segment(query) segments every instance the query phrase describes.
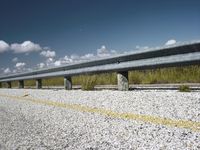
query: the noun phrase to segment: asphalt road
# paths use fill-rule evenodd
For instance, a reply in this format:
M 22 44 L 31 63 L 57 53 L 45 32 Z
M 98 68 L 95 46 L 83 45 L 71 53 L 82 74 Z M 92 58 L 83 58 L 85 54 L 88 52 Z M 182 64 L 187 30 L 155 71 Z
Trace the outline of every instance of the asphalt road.
M 165 117 L 154 118 L 153 122 L 151 116 L 147 116 L 146 120 L 141 116 L 143 115 L 134 116 L 135 112 L 132 112 L 131 115 L 123 117 L 122 115 L 117 113 L 114 109 L 110 112 L 106 109 L 100 109 L 96 107 L 85 107 L 85 105 L 65 105 L 59 102 L 53 103 L 50 99 L 43 100 L 44 96 L 40 96 L 40 99 L 36 98 L 29 98 L 28 94 L 17 96 L 11 94 L 12 92 L 5 93 L 5 91 L 0 91 L 0 149 L 71 149 L 147 149 L 200 149 L 200 137 L 199 122 L 193 121 L 184 123 L 195 127 L 189 127 L 182 125 L 180 120 L 176 120 L 175 125 L 170 125 L 170 122 L 160 123 L 159 120 Z

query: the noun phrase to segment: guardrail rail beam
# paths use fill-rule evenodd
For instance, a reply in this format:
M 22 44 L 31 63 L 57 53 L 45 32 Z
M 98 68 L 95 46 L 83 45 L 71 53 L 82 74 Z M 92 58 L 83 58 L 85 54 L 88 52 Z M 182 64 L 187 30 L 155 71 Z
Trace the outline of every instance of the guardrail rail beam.
M 122 54 L 115 56 L 111 56 L 104 58 L 99 58 L 94 60 L 90 60 L 82 62 L 74 62 L 76 63 L 61 65 L 63 66 L 49 68 L 26 72 L 13 74 L 9 75 L 0 76 L 0 82 L 6 82 L 8 83 L 13 81 L 28 80 L 36 80 L 36 88 L 38 89 L 42 88 L 42 79 L 48 78 L 59 77 L 64 77 L 64 89 L 68 90 L 72 89 L 72 84 L 71 77 L 73 76 L 85 74 L 96 74 L 103 73 L 118 72 L 118 90 L 125 91 L 129 89 L 128 76 L 128 71 L 135 70 L 141 70 L 161 68 L 170 67 L 176 67 L 194 65 L 200 65 L 200 41 L 196 41 L 198 42 L 185 43 L 181 45 L 176 45 L 167 47 L 136 51 L 129 54 Z M 11 88 L 11 82 L 7 87 Z

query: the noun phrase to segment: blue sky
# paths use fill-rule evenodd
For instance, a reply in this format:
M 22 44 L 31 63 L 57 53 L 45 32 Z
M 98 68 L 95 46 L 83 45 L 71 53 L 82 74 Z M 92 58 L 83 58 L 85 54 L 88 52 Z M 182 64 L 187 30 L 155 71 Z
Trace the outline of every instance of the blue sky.
M 61 0 L 57 1 L 43 0 L 0 0 L 0 16 L 1 20 L 0 25 L 0 73 L 10 73 L 30 70 L 34 68 L 40 68 L 54 66 L 58 66 L 62 64 L 74 62 L 81 60 L 87 60 L 126 52 L 149 47 L 164 46 L 168 40 L 168 44 L 174 44 L 177 42 L 200 40 L 200 0 L 170 0 L 166 1 L 162 0 Z

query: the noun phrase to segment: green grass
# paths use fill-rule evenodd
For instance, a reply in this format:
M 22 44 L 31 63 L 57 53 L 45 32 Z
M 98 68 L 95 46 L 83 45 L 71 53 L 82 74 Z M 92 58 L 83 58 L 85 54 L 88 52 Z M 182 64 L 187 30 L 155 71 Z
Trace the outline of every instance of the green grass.
M 166 68 L 153 70 L 137 71 L 131 71 L 129 74 L 129 80 L 131 84 L 135 83 L 142 84 L 147 84 L 166 83 L 200 83 L 200 66 L 192 66 L 188 67 L 182 67 L 176 68 L 178 67 L 170 68 Z
M 200 65 L 194 65 L 196 66 L 182 67 L 178 67 L 168 68 L 149 70 L 133 71 L 129 71 L 129 83 L 132 84 L 149 84 L 170 83 L 200 83 Z M 94 85 L 116 85 L 117 83 L 117 74 L 115 73 L 103 73 L 105 74 L 91 75 L 81 75 L 72 77 L 72 81 L 73 85 L 82 85 L 83 89 L 88 89 L 92 90 L 92 89 Z M 63 85 L 63 77 L 56 77 L 58 78 L 43 79 L 42 82 L 43 86 L 56 86 Z M 25 86 L 35 86 L 35 81 L 33 80 L 29 80 L 25 81 Z M 18 84 L 16 81 L 12 82 L 12 86 L 17 86 Z M 6 86 L 5 82 L 1 85 L 6 88 Z
M 189 87 L 190 86 L 185 85 L 181 85 L 179 88 L 179 91 L 182 92 L 190 92 L 191 91 Z
M 88 90 L 86 91 L 90 90 L 94 90 L 94 86 L 96 85 L 97 80 L 97 76 L 94 75 L 90 76 L 89 75 L 84 77 L 83 78 L 83 79 L 81 83 L 81 86 L 82 90 Z

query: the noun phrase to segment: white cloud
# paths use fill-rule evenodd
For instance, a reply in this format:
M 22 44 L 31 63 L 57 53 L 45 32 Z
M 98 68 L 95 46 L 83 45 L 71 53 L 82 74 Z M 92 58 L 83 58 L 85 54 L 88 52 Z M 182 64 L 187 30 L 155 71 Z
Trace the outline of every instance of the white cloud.
M 17 73 L 17 70 L 15 69 L 11 72 L 16 73 Z
M 23 62 L 18 62 L 20 63 L 16 63 L 15 67 L 18 69 L 21 69 L 27 64 Z
M 45 64 L 44 63 L 40 63 L 36 65 L 40 68 L 44 68 L 45 66 Z
M 34 69 L 30 68 L 26 68 L 27 71 L 32 71 Z
M 74 55 L 68 56 L 67 55 L 57 60 L 57 63 L 55 60 L 55 64 L 58 65 L 60 62 L 60 66 L 62 64 L 66 64 L 70 63 L 77 62 L 81 61 L 81 57 L 78 56 L 78 55 L 72 54 Z
M 11 60 L 14 62 L 18 62 L 20 60 L 16 57 Z
M 74 54 L 73 54 L 69 57 L 73 60 L 79 60 L 80 58 L 78 55 Z
M 107 49 L 105 45 L 102 45 L 100 49 L 97 49 L 97 56 L 101 57 L 105 57 L 110 55 L 108 50 Z
M 61 57 L 62 63 L 70 63 L 74 62 L 72 58 L 67 56 L 67 55 L 62 59 Z
M 54 65 L 56 66 L 60 66 L 62 64 L 61 60 L 57 60 L 59 61 L 55 61 Z
M 54 62 L 54 59 L 53 58 L 49 58 L 48 57 L 47 62 Z
M 119 53 L 115 50 L 108 50 L 105 45 L 102 45 L 100 49 L 97 49 L 97 57 L 105 57 L 115 55 Z
M 4 41 L 0 40 L 0 53 L 4 52 L 8 50 L 9 50 L 9 45 Z
M 86 54 L 82 56 L 81 55 L 81 59 L 86 60 L 91 60 L 95 58 L 95 55 L 91 53 L 87 53 L 89 54 Z
M 54 66 L 59 66 L 63 64 L 67 64 L 81 61 L 83 59 L 77 55 L 73 55 L 69 56 L 66 55 L 66 56 L 59 59 L 55 61 L 54 62 Z
M 170 40 L 168 40 L 165 44 L 166 46 L 173 45 L 177 43 L 176 40 L 172 39 Z
M 51 61 L 51 64 L 49 60 L 47 61 L 46 62 L 47 66 L 51 66 L 49 65 L 50 63 L 52 67 L 52 63 L 55 66 L 59 66 L 64 64 L 68 64 L 78 62 L 86 61 L 90 60 L 94 60 L 99 57 L 104 57 L 118 54 L 116 50 L 113 50 L 109 51 L 104 45 L 99 49 L 97 49 L 97 55 L 95 55 L 91 53 L 86 54 L 81 56 L 79 56 L 75 54 L 74 54 L 70 56 L 66 55 L 67 56 L 62 57 L 55 61 Z
M 137 45 L 136 48 L 138 50 L 148 50 L 150 48 L 147 46 L 141 46 Z
M 11 73 L 11 72 L 10 68 L 6 68 L 3 72 L 6 74 Z
M 27 53 L 35 51 L 39 51 L 42 50 L 42 49 L 39 44 L 36 44 L 30 41 L 24 41 L 24 42 L 20 44 L 18 43 L 11 44 L 10 48 L 15 52 L 13 53 Z
M 116 50 L 111 50 L 111 52 L 110 50 L 111 54 L 118 54 Z
M 54 66 L 54 64 L 55 60 L 52 58 L 48 58 L 45 63 L 47 67 L 48 66 L 49 67 L 50 66 Z
M 16 62 L 15 69 L 13 69 L 13 73 L 21 72 L 25 72 L 30 70 L 30 68 L 26 68 L 25 65 L 26 67 L 26 63 L 22 62 L 18 62 L 17 64 Z
M 42 51 L 40 54 L 40 55 L 48 58 L 52 58 L 56 56 L 56 52 L 54 51 L 46 50 L 48 51 Z

